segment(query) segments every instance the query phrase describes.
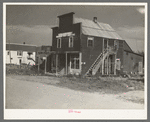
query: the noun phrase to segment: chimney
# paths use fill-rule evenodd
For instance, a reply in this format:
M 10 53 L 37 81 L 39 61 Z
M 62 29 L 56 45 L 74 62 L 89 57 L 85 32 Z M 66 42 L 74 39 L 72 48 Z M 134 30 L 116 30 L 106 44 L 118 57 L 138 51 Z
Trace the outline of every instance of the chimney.
M 97 17 L 93 17 L 93 22 L 97 23 Z

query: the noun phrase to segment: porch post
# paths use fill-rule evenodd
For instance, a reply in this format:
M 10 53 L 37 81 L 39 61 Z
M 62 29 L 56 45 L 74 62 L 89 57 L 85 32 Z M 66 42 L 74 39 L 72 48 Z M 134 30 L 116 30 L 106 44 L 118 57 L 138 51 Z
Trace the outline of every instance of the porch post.
M 82 53 L 80 51 L 79 56 L 79 63 L 80 67 L 79 65 L 80 70 L 80 74 L 81 74 L 82 64 Z
M 104 75 L 104 60 L 103 58 L 102 60 L 102 75 Z M 104 39 L 103 37 L 103 42 L 102 49 L 103 53 L 102 51 L 102 59 L 103 57 L 104 55 Z
M 47 57 L 46 55 L 45 64 L 45 75 L 46 73 L 46 65 L 47 61 Z
M 66 54 L 66 76 L 67 74 L 67 52 Z
M 116 75 L 116 55 L 115 53 L 115 57 L 114 66 L 114 75 Z
M 38 73 L 40 70 L 40 56 L 38 54 Z
M 56 76 L 57 74 L 57 70 L 58 58 L 58 54 L 56 54 Z
M 107 57 L 107 76 L 108 74 L 108 55 Z M 108 38 L 107 40 L 107 49 L 108 47 Z M 108 49 L 107 52 L 108 54 Z
M 108 74 L 108 55 L 107 57 L 107 76 Z

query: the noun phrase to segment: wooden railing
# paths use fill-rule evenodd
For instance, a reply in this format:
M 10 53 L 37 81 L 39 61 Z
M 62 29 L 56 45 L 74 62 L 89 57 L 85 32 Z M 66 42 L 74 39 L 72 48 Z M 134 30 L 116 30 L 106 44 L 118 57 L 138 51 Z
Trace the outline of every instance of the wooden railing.
M 110 46 L 106 48 L 103 52 L 103 53 L 100 54 L 95 61 L 91 66 L 88 71 L 87 71 L 85 75 L 89 74 L 90 70 L 92 73 L 92 75 L 95 75 L 103 61 L 103 59 L 104 61 L 106 57 L 111 54 L 115 54 L 117 50 L 116 51 L 116 47 L 112 46 L 111 48 Z

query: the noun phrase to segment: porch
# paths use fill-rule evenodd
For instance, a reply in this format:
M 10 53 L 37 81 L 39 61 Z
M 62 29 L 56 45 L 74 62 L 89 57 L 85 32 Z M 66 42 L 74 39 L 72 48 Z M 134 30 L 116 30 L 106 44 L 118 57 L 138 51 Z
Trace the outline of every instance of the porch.
M 69 52 L 62 52 L 64 53 L 53 52 L 51 55 L 51 65 L 50 63 L 51 67 L 50 65 L 51 68 L 48 73 L 50 73 L 56 75 L 64 75 L 73 74 L 77 75 L 81 74 L 81 53 L 79 52 L 71 51 Z

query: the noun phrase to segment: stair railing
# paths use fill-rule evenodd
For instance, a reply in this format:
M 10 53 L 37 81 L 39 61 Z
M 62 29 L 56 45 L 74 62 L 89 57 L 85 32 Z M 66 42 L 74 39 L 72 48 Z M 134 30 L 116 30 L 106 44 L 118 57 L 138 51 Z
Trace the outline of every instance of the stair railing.
M 113 45 L 113 47 L 108 46 L 110 47 L 105 48 L 103 52 L 103 53 L 100 54 L 95 61 L 91 66 L 88 71 L 87 71 L 85 75 L 87 75 L 90 71 L 91 69 L 92 71 L 93 74 L 93 69 L 95 69 L 98 64 L 99 64 L 102 59 L 104 60 L 106 57 L 104 56 L 106 56 L 110 53 L 116 53 L 116 49 Z M 108 53 L 107 54 L 107 55 L 104 54 Z M 97 68 L 96 70 L 98 70 Z
M 103 54 L 104 53 L 107 51 L 107 48 L 106 48 L 103 53 L 100 54 L 95 61 L 91 66 L 88 71 L 87 71 L 85 75 L 87 75 L 89 72 L 94 66 L 95 65 L 98 63 L 99 59 L 101 59 L 101 57 Z

